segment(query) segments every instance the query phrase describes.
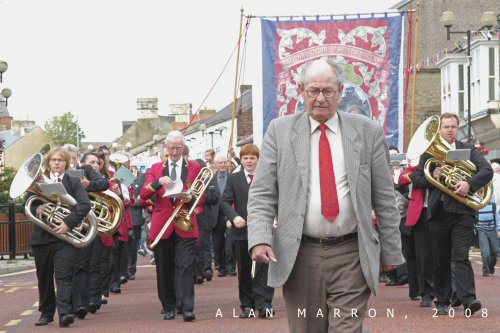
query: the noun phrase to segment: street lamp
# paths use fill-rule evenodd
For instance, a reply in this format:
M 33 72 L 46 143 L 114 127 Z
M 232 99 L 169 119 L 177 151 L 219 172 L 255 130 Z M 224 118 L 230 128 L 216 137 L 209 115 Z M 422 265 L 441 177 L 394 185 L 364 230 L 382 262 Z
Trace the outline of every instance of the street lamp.
M 466 34 L 467 38 L 467 109 L 467 139 L 470 144 L 472 142 L 471 125 L 471 73 L 470 75 L 471 67 L 471 54 L 470 50 L 471 36 L 471 30 L 461 31 L 451 31 L 450 27 L 451 28 L 456 21 L 456 17 L 452 11 L 446 11 L 441 14 L 440 22 L 446 27 L 447 33 L 447 39 L 449 42 L 451 34 Z M 482 27 L 486 27 L 490 28 L 494 25 L 496 21 L 496 17 L 495 13 L 491 12 L 484 12 L 481 18 Z
M 1 95 L 5 98 L 5 101 L 1 101 L 1 102 L 5 102 L 5 105 L 8 106 L 8 99 L 12 94 L 12 93 L 11 89 L 7 88 L 5 88 L 1 91 Z
M 2 60 L 1 62 L 0 60 L 0 83 L 2 83 L 2 76 L 4 72 L 8 69 L 8 65 L 7 62 L 6 62 Z

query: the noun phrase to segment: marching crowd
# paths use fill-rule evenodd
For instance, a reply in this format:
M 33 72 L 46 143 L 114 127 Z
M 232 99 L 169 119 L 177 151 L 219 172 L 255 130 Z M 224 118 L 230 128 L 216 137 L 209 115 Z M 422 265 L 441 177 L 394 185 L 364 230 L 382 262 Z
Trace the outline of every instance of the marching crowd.
M 228 156 L 218 155 L 211 148 L 205 152 L 205 160 L 191 160 L 182 132 L 172 131 L 165 138 L 161 160 L 142 173 L 130 164 L 130 156 L 124 152 L 117 160 L 105 145 L 80 157 L 74 145 L 53 148 L 44 157 L 45 174 L 51 182 L 60 182 L 77 203 L 52 233 L 35 225 L 31 243 L 36 262 L 41 316 L 35 326 L 51 324 L 57 308 L 60 327 L 66 327 L 107 303 L 110 293 L 120 293 L 122 284 L 135 279 L 137 255 L 149 255 L 156 269 L 157 289 L 163 320 L 171 320 L 180 314 L 186 323 L 195 320 L 195 285 L 212 279 L 216 270 L 219 277 L 237 275 L 241 318 L 269 318 L 275 315 L 272 302 L 275 288 L 282 286 L 290 332 L 360 332 L 369 297 L 376 292 L 380 281 L 392 285 L 409 284 L 409 298 L 419 300 L 422 307 L 434 307 L 438 316 L 447 314 L 450 306 L 463 306 L 465 315 L 472 315 L 483 307 L 476 294 L 469 252 L 475 229 L 479 235 L 485 277 L 495 273 L 500 231 L 495 203 L 498 195 L 477 213 L 467 202 L 470 193 L 489 193 L 488 185 L 493 176 L 492 167 L 480 152 L 471 145 L 456 141 L 459 120 L 455 114 L 445 113 L 439 119 L 438 135 L 448 149 L 469 149 L 474 171 L 468 179 L 460 178 L 446 192 L 434 183 L 446 177 L 447 168 L 426 150 L 407 167 L 391 165 L 389 154 L 398 154 L 397 147 L 388 148 L 382 126 L 367 117 L 336 111 L 343 88 L 343 68 L 329 60 L 322 59 L 308 62 L 301 71 L 299 88 L 307 112 L 275 119 L 270 124 L 260 148 L 250 143 L 240 148 L 238 158 L 231 148 Z M 99 234 L 88 246 L 77 248 L 57 237 L 75 228 L 95 205 L 92 193 L 111 192 L 123 203 L 123 212 L 113 207 L 111 214 L 123 214 L 119 228 L 112 234 Z M 136 178 L 128 187 L 113 177 L 119 167 L 129 168 Z M 34 215 L 41 216 L 45 202 L 37 198 L 30 207 Z M 67 175 L 72 168 L 84 170 L 81 179 Z M 500 174 L 500 166 L 494 164 L 495 173 Z M 172 194 L 172 188 L 182 189 Z

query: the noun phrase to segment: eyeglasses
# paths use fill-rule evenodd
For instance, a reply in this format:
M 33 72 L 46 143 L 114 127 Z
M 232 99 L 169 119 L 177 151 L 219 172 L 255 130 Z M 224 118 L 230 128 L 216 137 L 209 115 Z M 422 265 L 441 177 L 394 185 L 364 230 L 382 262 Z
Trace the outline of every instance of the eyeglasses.
M 307 96 L 311 98 L 317 98 L 321 92 L 322 93 L 325 98 L 332 98 L 336 96 L 338 92 L 337 90 L 331 89 L 325 89 L 313 88 L 309 88 L 311 89 L 307 89 L 306 92 Z
M 184 147 L 183 146 L 179 147 L 166 146 L 166 149 L 170 151 L 174 151 L 175 150 L 179 152 L 184 150 Z
M 58 159 L 52 158 L 54 159 L 50 159 L 49 161 L 55 163 L 62 163 L 67 161 L 62 159 Z

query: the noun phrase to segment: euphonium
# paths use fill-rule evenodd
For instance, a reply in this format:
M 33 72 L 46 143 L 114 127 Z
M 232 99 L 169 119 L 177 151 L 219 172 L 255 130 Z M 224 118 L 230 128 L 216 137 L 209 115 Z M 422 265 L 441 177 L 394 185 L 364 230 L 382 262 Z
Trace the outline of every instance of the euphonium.
M 42 172 L 42 155 L 38 153 L 34 155 L 24 163 L 16 174 L 10 188 L 10 197 L 17 198 L 27 191 L 32 192 L 34 195 L 29 198 L 25 205 L 25 213 L 30 220 L 46 231 L 78 248 L 84 247 L 90 244 L 96 236 L 97 230 L 97 222 L 94 214 L 91 210 L 81 223 L 70 231 L 62 234 L 55 233 L 53 229 L 59 225 L 65 217 L 71 213 L 73 208 L 77 202 L 70 194 L 60 195 L 56 194 L 50 195 L 45 195 L 38 185 L 38 183 L 52 183 Z M 42 201 L 43 210 L 41 214 L 37 216 L 33 215 L 31 211 L 31 206 L 34 201 Z
M 110 190 L 106 190 L 101 192 L 87 192 L 90 199 L 92 212 L 95 214 L 97 221 L 97 233 L 101 236 L 105 237 L 112 236 L 117 231 L 120 226 L 124 216 L 124 207 L 123 202 L 117 194 Z
M 203 167 L 200 171 L 188 190 L 188 191 L 184 193 L 178 201 L 174 211 L 150 246 L 151 249 L 155 247 L 173 221 L 176 227 L 183 231 L 189 232 L 192 231 L 194 226 L 190 220 L 190 217 L 212 178 L 213 174 L 209 168 Z M 182 206 L 186 203 L 188 195 L 196 198 L 189 211 L 181 211 Z
M 493 188 L 491 182 L 475 193 L 471 191 L 464 197 L 454 194 L 456 185 L 462 181 L 466 181 L 476 174 L 477 170 L 475 166 L 471 161 L 467 160 L 452 161 L 447 159 L 447 152 L 453 149 L 451 145 L 439 135 L 440 123 L 440 117 L 436 115 L 427 119 L 416 131 L 408 146 L 407 155 L 410 160 L 416 159 L 425 152 L 433 156 L 427 160 L 424 166 L 424 173 L 428 181 L 445 193 L 461 203 L 477 211 L 487 205 L 491 199 L 493 192 Z M 437 179 L 433 178 L 430 169 L 432 165 L 442 168 L 441 178 Z

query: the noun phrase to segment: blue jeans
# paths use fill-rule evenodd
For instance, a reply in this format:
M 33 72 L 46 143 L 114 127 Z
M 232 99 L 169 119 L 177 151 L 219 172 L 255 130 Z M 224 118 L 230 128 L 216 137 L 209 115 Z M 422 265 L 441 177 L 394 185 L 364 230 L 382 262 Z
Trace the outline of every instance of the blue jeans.
M 499 240 L 498 239 L 495 230 L 487 231 L 481 230 L 479 229 L 477 230 L 483 265 L 483 273 L 487 273 L 492 274 L 498 257 Z

